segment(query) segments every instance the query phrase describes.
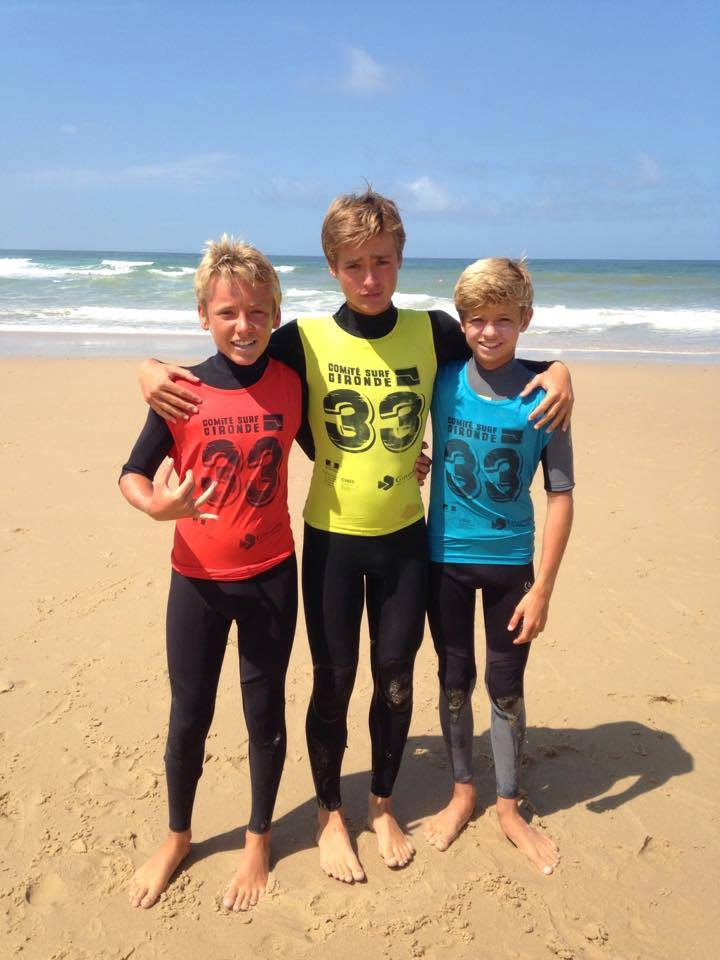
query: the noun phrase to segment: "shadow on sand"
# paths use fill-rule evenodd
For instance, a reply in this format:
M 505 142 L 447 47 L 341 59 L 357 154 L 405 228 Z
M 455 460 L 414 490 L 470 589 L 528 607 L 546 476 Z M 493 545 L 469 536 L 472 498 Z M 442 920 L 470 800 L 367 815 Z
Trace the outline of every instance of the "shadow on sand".
M 672 778 L 692 771 L 693 759 L 672 734 L 630 720 L 603 724 L 588 729 L 535 727 L 528 728 L 522 787 L 527 791 L 532 811 L 541 816 L 582 804 L 593 814 L 601 814 L 660 787 Z M 447 802 L 450 784 L 443 740 L 439 735 L 410 737 L 394 795 L 396 811 L 405 824 L 414 825 L 436 812 Z M 316 800 L 311 796 L 278 819 L 273 826 L 273 864 L 295 852 L 314 846 Z M 343 801 L 350 831 L 353 837 L 364 828 L 370 773 L 366 771 L 343 776 Z M 474 739 L 478 793 L 476 818 L 495 801 L 490 734 L 486 731 Z M 243 846 L 244 826 L 194 844 L 184 868 L 216 853 L 239 849 Z M 612 792 L 615 784 L 633 776 L 633 782 L 618 792 Z

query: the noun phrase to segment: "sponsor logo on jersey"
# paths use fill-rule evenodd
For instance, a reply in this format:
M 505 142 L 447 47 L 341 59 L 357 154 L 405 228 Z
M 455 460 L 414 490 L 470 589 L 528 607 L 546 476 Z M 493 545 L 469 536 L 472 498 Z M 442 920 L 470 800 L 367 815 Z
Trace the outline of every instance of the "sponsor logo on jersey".
M 263 426 L 266 431 L 273 431 L 277 432 L 282 431 L 284 422 L 284 415 L 280 413 L 263 414 Z
M 395 370 L 396 381 L 396 385 L 401 386 L 413 386 L 421 384 L 417 366 L 409 368 L 402 368 Z
M 390 475 L 386 475 L 382 480 L 378 480 L 378 489 L 386 490 L 390 490 L 393 486 L 396 480 Z

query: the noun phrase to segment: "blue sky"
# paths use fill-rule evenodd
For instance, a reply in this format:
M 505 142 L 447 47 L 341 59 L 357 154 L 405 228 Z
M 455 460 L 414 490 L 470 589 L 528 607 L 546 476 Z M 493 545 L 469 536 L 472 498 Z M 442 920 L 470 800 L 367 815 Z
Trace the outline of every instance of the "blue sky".
M 0 157 L 0 248 L 197 251 L 206 239 L 226 230 L 241 235 L 272 254 L 317 254 L 321 220 L 332 196 L 362 187 L 364 178 L 398 201 L 407 227 L 409 256 L 468 256 L 527 252 L 531 257 L 720 258 L 719 5 L 715 2 L 524 2 L 375 3 L 269 2 L 143 2 L 1 0 L 0 109 L 4 124 Z

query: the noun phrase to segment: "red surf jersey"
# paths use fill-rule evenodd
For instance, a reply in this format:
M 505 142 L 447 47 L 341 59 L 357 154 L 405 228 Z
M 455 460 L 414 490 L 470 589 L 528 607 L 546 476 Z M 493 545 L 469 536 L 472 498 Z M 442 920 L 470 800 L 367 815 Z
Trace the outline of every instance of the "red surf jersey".
M 195 383 L 191 389 L 203 398 L 198 413 L 185 422 L 168 423 L 174 442 L 171 452 L 180 479 L 192 468 L 196 498 L 215 480 L 216 490 L 204 504 L 203 511 L 219 515 L 217 520 L 182 519 L 176 522 L 171 562 L 174 569 L 188 577 L 225 581 L 247 579 L 271 568 L 293 553 L 294 546 L 287 503 L 287 466 L 290 449 L 301 420 L 301 389 L 298 374 L 272 358 L 259 381 L 248 388 L 225 390 Z

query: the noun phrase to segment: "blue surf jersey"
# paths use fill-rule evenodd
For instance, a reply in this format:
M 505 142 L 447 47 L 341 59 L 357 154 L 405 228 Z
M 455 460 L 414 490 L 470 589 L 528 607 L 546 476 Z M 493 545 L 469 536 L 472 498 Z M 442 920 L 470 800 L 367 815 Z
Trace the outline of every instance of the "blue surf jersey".
M 515 565 L 532 562 L 534 547 L 534 515 L 530 492 L 530 485 L 550 436 L 544 431 L 536 431 L 527 418 L 545 396 L 541 389 L 524 398 L 518 396 L 502 400 L 488 400 L 478 395 L 468 384 L 466 362 L 444 365 L 438 370 L 432 399 L 433 464 L 428 529 L 432 562 Z

